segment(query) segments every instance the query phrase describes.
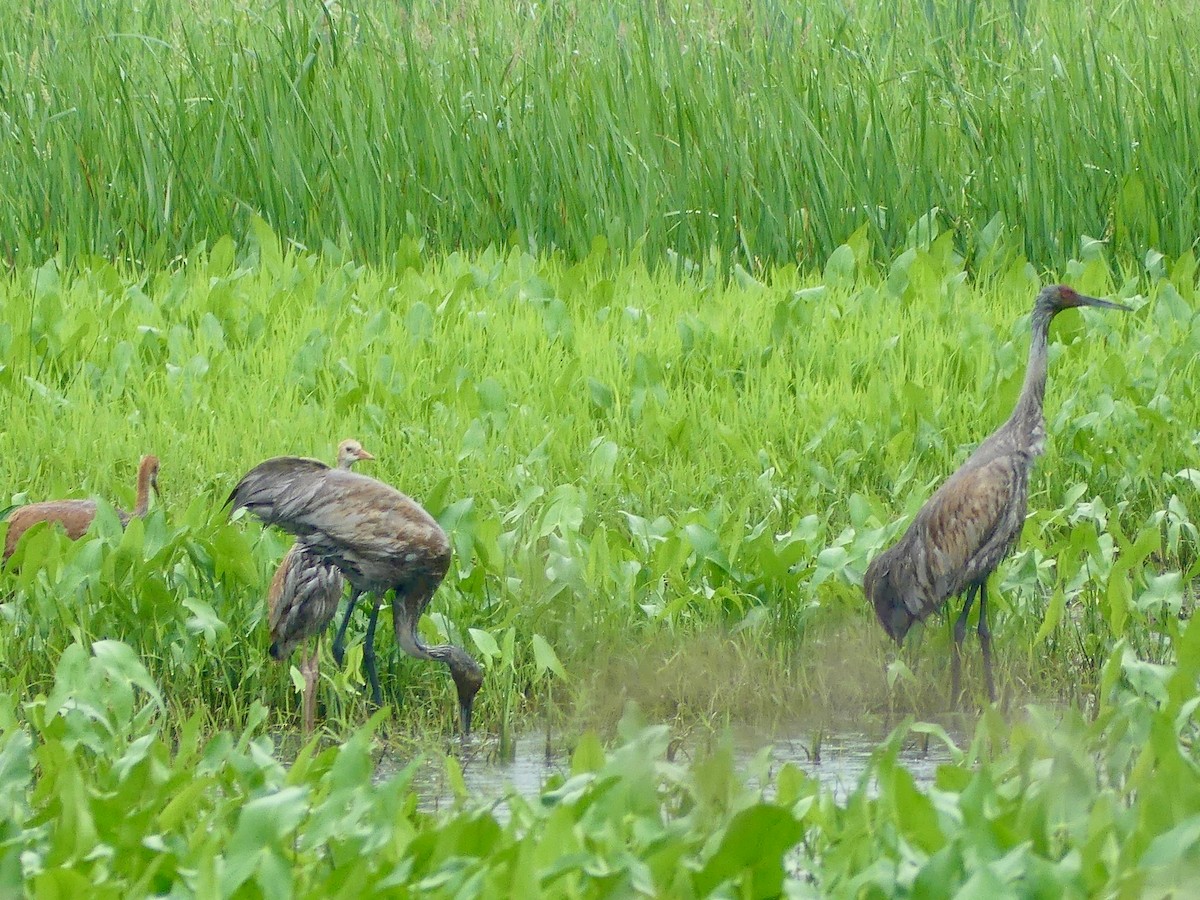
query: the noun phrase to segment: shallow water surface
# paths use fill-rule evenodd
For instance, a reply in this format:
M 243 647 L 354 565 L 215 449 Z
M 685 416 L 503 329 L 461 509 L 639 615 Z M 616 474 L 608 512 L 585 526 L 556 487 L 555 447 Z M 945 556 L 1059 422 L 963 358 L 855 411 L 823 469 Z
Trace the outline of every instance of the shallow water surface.
M 737 767 L 751 781 L 748 770 L 760 771 L 760 767 L 752 764 L 763 748 L 771 748 L 769 777 L 773 778 L 783 764 L 792 763 L 831 790 L 839 803 L 844 802 L 860 781 L 870 759 L 882 738 L 848 730 L 801 737 L 769 738 L 744 734 L 735 741 Z M 528 797 L 537 796 L 551 774 L 569 775 L 570 763 L 569 754 L 556 748 L 548 753 L 544 736 L 530 734 L 516 740 L 514 757 L 509 761 L 498 760 L 494 744 L 481 743 L 460 760 L 467 791 L 476 802 L 493 803 L 502 818 L 507 816 L 505 797 L 512 793 Z M 938 766 L 950 762 L 950 751 L 939 741 L 914 734 L 906 737 L 898 759 L 909 771 L 920 788 L 931 786 Z M 433 760 L 413 780 L 423 808 L 432 811 L 451 807 L 454 800 L 441 760 Z M 386 757 L 379 762 L 378 777 L 387 777 L 407 762 Z M 684 748 L 676 755 L 676 761 L 686 764 L 693 756 Z
M 753 748 L 747 747 L 738 756 L 744 765 L 765 745 L 771 749 L 772 777 L 784 763 L 792 763 L 833 792 L 837 802 L 843 803 L 858 785 L 873 754 L 885 736 L 875 737 L 856 732 L 836 732 L 823 735 L 820 741 L 819 755 L 813 753 L 814 741 L 808 738 L 776 738 Z M 910 735 L 904 742 L 898 756 L 899 761 L 912 775 L 918 787 L 923 789 L 932 785 L 938 766 L 951 761 L 950 753 L 942 743 L 936 740 L 924 741 L 920 735 Z

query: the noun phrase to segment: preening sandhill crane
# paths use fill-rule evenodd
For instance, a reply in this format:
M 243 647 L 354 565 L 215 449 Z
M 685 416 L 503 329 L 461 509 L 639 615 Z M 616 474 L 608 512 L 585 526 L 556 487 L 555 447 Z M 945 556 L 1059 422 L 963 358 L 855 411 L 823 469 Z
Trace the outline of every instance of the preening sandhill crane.
M 321 634 L 333 619 L 344 591 L 345 579 L 338 569 L 297 542 L 290 548 L 273 577 L 268 594 L 269 627 L 271 641 L 269 654 L 278 662 L 286 662 L 297 645 L 312 637 L 316 638 L 312 652 L 301 661 L 300 669 L 305 681 L 302 708 L 302 730 L 306 735 L 312 731 L 315 723 L 316 689 L 319 673 L 319 647 Z M 337 458 L 338 469 L 349 470 L 357 461 L 375 459 L 356 440 L 348 439 L 339 444 Z
M 70 499 L 38 502 L 17 508 L 9 516 L 3 556 L 5 562 L 13 554 L 22 535 L 31 527 L 41 522 L 51 522 L 60 524 L 70 539 L 77 540 L 85 534 L 95 517 L 97 509 L 96 501 L 91 499 Z M 142 457 L 138 469 L 135 507 L 131 514 L 119 509 L 117 513 L 123 528 L 133 517 L 142 518 L 148 511 L 150 489 L 158 493 L 157 477 L 160 464 L 156 456 L 147 455 Z
M 457 688 L 463 735 L 469 734 L 473 702 L 482 682 L 482 669 L 467 652 L 451 644 L 424 646 L 417 631 L 419 619 L 448 570 L 451 553 L 449 540 L 434 518 L 412 499 L 381 481 L 350 471 L 332 468 L 316 460 L 282 456 L 260 463 L 243 477 L 227 499 L 235 511 L 244 507 L 263 521 L 296 535 L 304 550 L 339 569 L 352 586 L 351 605 L 365 592 L 375 597 L 365 639 L 363 663 L 376 705 L 382 705 L 372 641 L 382 595 L 394 589 L 393 621 L 396 641 L 409 656 L 446 663 Z
M 1032 337 L 1025 380 L 1013 413 L 923 505 L 898 543 L 874 558 L 864 575 L 864 591 L 886 633 L 899 644 L 915 621 L 923 620 L 952 597 L 967 591 L 963 609 L 955 624 L 952 664 L 952 697 L 958 702 L 961 647 L 970 610 L 977 593 L 980 605 L 978 630 L 989 700 L 996 700 L 991 662 L 991 635 L 987 620 L 987 577 L 1016 545 L 1026 516 L 1029 475 L 1035 458 L 1044 452 L 1045 434 L 1043 403 L 1047 374 L 1047 335 L 1051 318 L 1064 309 L 1085 306 L 1130 310 L 1127 306 L 1082 295 L 1065 285 L 1043 287 L 1036 299 L 1032 315 Z

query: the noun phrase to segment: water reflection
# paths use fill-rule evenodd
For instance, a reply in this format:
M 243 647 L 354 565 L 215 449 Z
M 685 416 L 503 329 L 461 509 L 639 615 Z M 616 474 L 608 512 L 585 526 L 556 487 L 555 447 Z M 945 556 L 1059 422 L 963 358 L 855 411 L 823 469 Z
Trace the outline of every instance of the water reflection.
M 738 769 L 754 784 L 753 772 L 762 772 L 759 757 L 765 747 L 769 748 L 768 782 L 785 762 L 794 764 L 833 792 L 838 802 L 843 803 L 860 782 L 871 756 L 884 736 L 845 731 L 785 738 L 742 735 L 734 742 Z M 538 795 L 549 777 L 557 773 L 567 777 L 570 766 L 569 754 L 559 751 L 547 752 L 544 736 L 527 735 L 515 741 L 515 755 L 508 762 L 497 758 L 494 744 L 480 742 L 459 758 L 467 791 L 474 803 L 493 804 L 500 819 L 508 818 L 506 798 L 511 793 L 530 798 Z M 906 737 L 899 753 L 899 761 L 912 775 L 919 788 L 931 786 L 938 766 L 951 761 L 947 748 L 937 739 L 926 740 L 916 734 Z M 452 807 L 453 795 L 442 760 L 430 760 L 413 781 L 423 809 L 434 812 Z M 377 776 L 386 777 L 407 763 L 406 759 L 381 759 Z M 684 746 L 676 760 L 687 763 L 692 754 Z
M 878 749 L 880 738 L 852 732 L 824 734 L 818 739 L 776 739 L 769 742 L 773 776 L 784 763 L 792 763 L 832 792 L 839 803 L 843 803 L 857 787 L 874 752 Z M 901 747 L 897 760 L 912 774 L 917 786 L 923 789 L 932 785 L 938 766 L 950 762 L 950 754 L 946 747 L 936 740 L 924 742 L 911 735 Z M 757 750 L 748 749 L 740 754 L 743 765 L 756 755 Z

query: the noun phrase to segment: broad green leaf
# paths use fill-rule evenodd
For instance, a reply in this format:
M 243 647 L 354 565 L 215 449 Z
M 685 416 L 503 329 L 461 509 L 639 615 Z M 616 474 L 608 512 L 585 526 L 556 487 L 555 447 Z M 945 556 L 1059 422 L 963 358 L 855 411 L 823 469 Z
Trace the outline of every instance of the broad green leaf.
M 587 731 L 580 738 L 572 754 L 571 761 L 571 774 L 576 775 L 599 772 L 606 763 L 606 756 L 603 746 L 595 732 Z
M 1058 626 L 1065 610 L 1065 598 L 1061 586 L 1055 588 L 1047 607 L 1043 621 L 1034 638 L 1034 645 L 1042 643 Z
M 550 671 L 563 680 L 567 680 L 567 676 L 557 655 L 545 638 L 535 633 L 531 640 L 536 664 L 540 672 Z
M 475 645 L 488 660 L 493 660 L 499 658 L 501 654 L 500 648 L 495 639 L 489 632 L 481 629 L 471 628 L 468 631 Z
M 803 828 L 790 812 L 779 807 L 767 804 L 759 804 L 741 811 L 731 820 L 717 849 L 694 878 L 695 889 L 700 896 L 707 895 L 721 885 L 731 882 L 742 885 L 741 895 L 759 898 L 778 896 L 784 881 L 784 855 L 800 838 Z

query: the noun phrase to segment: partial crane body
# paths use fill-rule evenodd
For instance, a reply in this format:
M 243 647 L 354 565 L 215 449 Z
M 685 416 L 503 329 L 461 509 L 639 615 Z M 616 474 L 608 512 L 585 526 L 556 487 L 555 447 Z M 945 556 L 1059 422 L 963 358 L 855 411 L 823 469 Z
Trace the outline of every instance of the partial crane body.
M 301 659 L 300 670 L 304 678 L 302 709 L 302 729 L 305 734 L 311 733 L 315 725 L 316 689 L 319 676 L 319 652 L 320 636 L 332 620 L 344 591 L 345 579 L 338 568 L 309 551 L 300 543 L 294 543 L 273 576 L 268 595 L 269 626 L 271 642 L 270 655 L 278 662 L 285 662 L 297 646 L 312 636 L 316 638 L 312 652 Z M 358 461 L 375 459 L 358 441 L 347 439 L 338 446 L 337 467 L 347 471 Z
M 1061 310 L 1084 306 L 1129 310 L 1123 305 L 1083 295 L 1062 284 L 1043 288 L 1035 301 L 1032 317 L 1032 337 L 1025 382 L 1012 415 L 929 498 L 898 542 L 872 560 L 864 576 L 864 591 L 886 633 L 900 644 L 914 622 L 923 620 L 954 596 L 966 592 L 964 605 L 955 625 L 952 664 L 952 695 L 956 703 L 960 694 L 961 645 L 976 594 L 980 604 L 978 630 L 989 699 L 995 701 L 990 630 L 987 619 L 987 578 L 1016 546 L 1027 512 L 1029 475 L 1035 459 L 1045 451 L 1043 403 L 1047 376 L 1048 330 L 1051 319 Z
M 245 475 L 227 498 L 233 509 L 246 508 L 259 519 L 294 534 L 305 551 L 340 570 L 352 587 L 351 605 L 365 592 L 375 596 L 362 662 L 376 705 L 382 704 L 373 648 L 374 629 L 380 604 L 386 591 L 394 590 L 393 621 L 397 643 L 409 655 L 446 664 L 456 685 L 463 735 L 469 734 L 473 702 L 482 682 L 482 668 L 461 648 L 449 644 L 425 646 L 416 631 L 419 619 L 448 570 L 452 550 L 447 537 L 434 518 L 411 498 L 381 481 L 350 471 L 332 468 L 319 461 L 295 457 L 277 457 L 259 464 Z
M 42 522 L 51 522 L 61 525 L 71 540 L 77 540 L 85 534 L 95 517 L 97 509 L 96 501 L 91 499 L 70 499 L 38 502 L 17 508 L 10 514 L 2 559 L 6 562 L 14 552 L 21 537 L 31 527 Z M 158 493 L 158 481 L 159 461 L 155 455 L 142 456 L 139 466 L 136 485 L 136 504 L 132 513 L 118 509 L 117 513 L 123 528 L 127 526 L 131 518 L 143 518 L 148 511 L 150 490 Z

